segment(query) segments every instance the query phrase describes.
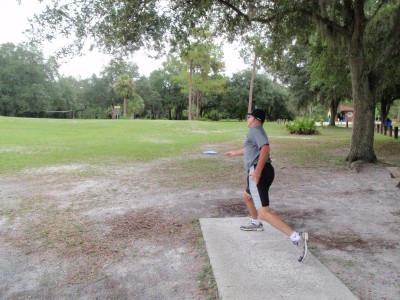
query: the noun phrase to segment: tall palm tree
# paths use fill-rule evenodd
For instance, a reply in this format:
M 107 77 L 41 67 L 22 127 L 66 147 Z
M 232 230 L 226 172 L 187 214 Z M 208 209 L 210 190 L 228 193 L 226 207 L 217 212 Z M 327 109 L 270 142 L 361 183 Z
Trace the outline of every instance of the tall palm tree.
M 128 74 L 123 74 L 119 76 L 118 75 L 116 83 L 114 85 L 114 89 L 118 97 L 120 97 L 124 99 L 124 105 L 123 103 L 124 109 L 124 115 L 126 118 L 127 112 L 127 98 L 130 98 L 133 94 L 135 85 L 133 81 Z

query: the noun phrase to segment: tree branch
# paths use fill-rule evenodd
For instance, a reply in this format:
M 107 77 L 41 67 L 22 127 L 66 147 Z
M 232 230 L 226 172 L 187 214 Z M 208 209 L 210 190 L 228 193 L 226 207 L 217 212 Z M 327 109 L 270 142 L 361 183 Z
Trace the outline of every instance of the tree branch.
M 251 23 L 251 21 L 248 15 L 243 12 L 238 8 L 228 1 L 224 0 L 216 0 L 219 2 L 229 8 L 236 12 L 239 16 L 243 17 L 248 23 Z
M 237 7 L 228 1 L 226 0 L 216 0 L 221 4 L 235 11 L 238 15 L 242 17 L 249 23 L 253 22 L 257 22 L 263 24 L 268 24 L 281 18 L 281 17 L 295 13 L 300 13 L 312 19 L 313 19 L 321 24 L 333 29 L 335 31 L 347 38 L 349 34 L 345 27 L 341 26 L 336 22 L 329 19 L 304 8 L 300 6 L 296 6 L 274 13 L 267 17 L 257 17 L 251 18 Z

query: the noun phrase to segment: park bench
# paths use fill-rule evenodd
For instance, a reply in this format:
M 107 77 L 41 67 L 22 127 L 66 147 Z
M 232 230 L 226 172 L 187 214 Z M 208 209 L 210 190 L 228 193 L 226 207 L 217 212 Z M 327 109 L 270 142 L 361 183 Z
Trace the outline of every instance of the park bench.
M 397 183 L 398 182 L 396 186 L 400 188 L 400 167 L 389 167 L 387 168 L 390 173 L 391 177 L 396 179 Z

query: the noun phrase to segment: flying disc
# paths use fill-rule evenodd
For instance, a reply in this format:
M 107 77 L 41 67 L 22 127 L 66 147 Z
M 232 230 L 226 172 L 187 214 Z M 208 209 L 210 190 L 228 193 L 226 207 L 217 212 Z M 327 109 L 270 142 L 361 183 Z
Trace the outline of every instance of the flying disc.
M 215 151 L 204 151 L 203 154 L 213 155 L 218 153 Z

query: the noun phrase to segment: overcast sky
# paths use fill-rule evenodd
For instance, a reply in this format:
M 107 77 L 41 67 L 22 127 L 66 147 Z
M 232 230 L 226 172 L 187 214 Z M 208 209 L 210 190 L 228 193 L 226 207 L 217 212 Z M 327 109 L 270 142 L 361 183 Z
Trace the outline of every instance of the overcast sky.
M 26 39 L 23 32 L 29 25 L 28 18 L 42 10 L 45 7 L 36 0 L 22 0 L 19 6 L 16 0 L 0 0 L 0 26 L 1 30 L 0 37 L 0 44 L 11 42 L 15 44 L 22 42 Z M 110 58 L 95 51 L 77 58 L 67 59 L 62 64 L 59 70 L 63 75 L 71 75 L 75 77 L 87 78 L 94 74 L 98 75 L 104 66 L 108 64 Z M 224 47 L 226 74 L 229 75 L 239 70 L 250 68 L 244 64 L 237 51 L 230 45 Z M 144 53 L 137 53 L 134 57 L 134 62 L 138 65 L 140 75 L 148 76 L 152 71 L 162 67 L 163 60 L 156 60 L 149 58 Z M 47 56 L 52 54 L 62 45 L 53 45 L 46 45 L 42 52 Z

